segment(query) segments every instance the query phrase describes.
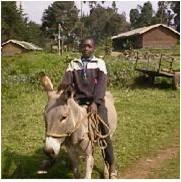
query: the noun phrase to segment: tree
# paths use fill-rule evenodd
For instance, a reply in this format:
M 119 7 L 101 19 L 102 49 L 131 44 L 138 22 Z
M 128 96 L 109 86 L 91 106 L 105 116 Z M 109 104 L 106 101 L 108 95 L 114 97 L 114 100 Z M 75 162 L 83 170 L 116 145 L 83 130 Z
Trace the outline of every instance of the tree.
M 152 5 L 149 1 L 145 3 L 144 3 L 143 7 L 141 9 L 141 14 L 139 18 L 140 26 L 147 26 L 151 25 L 151 21 L 153 13 Z
M 180 1 L 173 1 L 169 2 L 170 4 L 170 6 L 174 13 L 175 14 L 174 21 L 176 28 L 177 31 L 180 32 Z
M 42 34 L 41 35 L 40 27 L 39 25 L 31 21 L 28 21 L 28 19 L 24 13 L 21 5 L 19 9 L 18 9 L 15 1 L 13 2 L 4 2 L 3 0 L 2 5 L 2 41 L 5 41 L 9 39 L 13 39 L 26 41 L 34 43 L 38 45 L 43 45 L 45 40 Z
M 104 39 L 108 37 L 119 33 L 128 30 L 128 23 L 126 22 L 126 18 L 124 14 L 119 14 L 112 8 L 105 8 L 100 6 L 96 6 L 92 12 L 88 17 L 84 18 L 85 22 L 84 20 L 85 27 L 87 27 L 87 35 L 90 35 L 95 37 L 97 41 L 99 41 Z
M 23 37 L 25 34 L 25 26 L 23 17 L 21 16 L 21 12 L 19 12 L 16 6 L 16 2 L 14 1 L 10 1 L 8 2 L 2 1 L 1 7 L 2 19 L 2 41 L 4 41 L 10 39 L 15 39 L 15 38 L 19 39 L 23 39 Z
M 164 1 L 159 1 L 158 4 L 158 9 L 156 14 L 157 22 L 155 23 L 167 24 L 167 16 L 168 2 Z
M 112 8 L 116 14 L 117 11 L 116 2 L 114 0 L 112 3 Z
M 42 33 L 40 29 L 40 25 L 35 23 L 36 22 L 31 21 L 27 23 L 27 31 L 26 29 L 27 33 L 27 37 L 25 39 L 26 41 L 31 42 L 33 43 L 44 47 L 45 45 L 45 38 Z
M 139 26 L 139 22 L 138 24 L 140 16 L 138 9 L 131 9 L 130 12 L 129 17 L 130 15 L 130 19 L 131 27 L 136 28 Z
M 129 15 L 130 17 L 131 27 L 136 28 L 146 26 L 148 26 L 152 24 L 152 18 L 153 12 L 152 5 L 149 1 L 143 4 L 145 5 L 142 6 L 138 5 L 137 8 L 138 9 L 131 9 L 130 11 L 130 15 Z
M 74 26 L 78 20 L 78 10 L 75 5 L 73 1 L 56 1 L 45 10 L 43 14 L 42 21 L 42 26 L 41 28 L 44 33 L 47 37 L 52 38 L 57 34 L 58 30 L 58 25 L 60 24 L 62 32 L 61 33 L 62 37 L 65 37 L 67 40 L 71 31 L 72 34 L 74 32 L 72 30 L 76 28 Z

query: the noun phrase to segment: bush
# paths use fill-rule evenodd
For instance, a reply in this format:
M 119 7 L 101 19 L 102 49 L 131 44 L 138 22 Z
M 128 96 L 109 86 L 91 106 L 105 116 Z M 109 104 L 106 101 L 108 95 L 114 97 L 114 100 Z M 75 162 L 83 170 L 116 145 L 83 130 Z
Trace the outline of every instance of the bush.
M 77 57 L 79 55 L 75 55 L 68 53 L 63 56 L 59 56 L 56 54 L 41 53 L 37 54 L 30 53 L 26 54 L 12 57 L 3 58 L 2 65 L 2 85 L 11 85 L 28 84 L 35 89 L 39 89 L 38 73 L 43 71 L 50 77 L 53 83 L 56 87 L 63 75 L 68 64 L 72 59 L 73 57 Z M 108 87 L 127 87 L 132 84 L 136 73 L 135 74 L 134 67 L 134 63 L 126 60 L 122 60 L 118 58 L 114 58 L 110 56 L 107 56 L 105 61 L 107 66 L 108 72 Z
M 114 58 L 110 57 L 106 59 L 106 63 L 108 72 L 108 86 L 111 87 L 120 87 L 118 88 L 127 87 L 134 83 L 134 79 L 137 74 L 134 69 L 134 63 L 126 60 L 122 60 L 118 58 Z

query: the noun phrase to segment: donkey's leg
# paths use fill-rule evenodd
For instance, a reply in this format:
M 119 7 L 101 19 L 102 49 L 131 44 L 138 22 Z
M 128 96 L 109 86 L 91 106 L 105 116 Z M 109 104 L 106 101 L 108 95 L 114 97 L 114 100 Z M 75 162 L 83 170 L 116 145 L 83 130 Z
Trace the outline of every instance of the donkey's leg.
M 76 152 L 74 151 L 73 147 L 66 147 L 67 151 L 69 154 L 69 155 L 71 162 L 73 170 L 74 177 L 76 178 L 80 178 L 80 175 L 78 167 L 79 162 L 78 161 L 78 156 Z
M 105 179 L 109 179 L 109 173 L 108 164 L 107 166 L 105 162 L 104 167 L 104 177 Z
M 86 137 L 83 138 L 85 139 L 81 141 L 80 146 L 83 152 L 85 152 L 86 160 L 86 168 L 85 175 L 85 179 L 91 179 L 92 170 L 94 165 L 93 150 L 92 144 L 91 143 L 88 137 L 88 135 L 86 139 Z
M 86 171 L 85 178 L 87 179 L 91 179 L 92 170 L 94 165 L 94 159 L 92 153 L 86 156 Z

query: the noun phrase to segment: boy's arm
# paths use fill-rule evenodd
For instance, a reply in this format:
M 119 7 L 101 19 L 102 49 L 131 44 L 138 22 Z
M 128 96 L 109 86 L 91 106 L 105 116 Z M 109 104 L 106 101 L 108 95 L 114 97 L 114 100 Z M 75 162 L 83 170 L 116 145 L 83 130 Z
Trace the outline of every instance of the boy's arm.
M 105 63 L 102 59 L 99 64 L 98 73 L 97 83 L 95 87 L 94 94 L 93 102 L 97 104 L 101 104 L 104 100 L 105 92 L 106 92 L 107 82 L 107 71 Z

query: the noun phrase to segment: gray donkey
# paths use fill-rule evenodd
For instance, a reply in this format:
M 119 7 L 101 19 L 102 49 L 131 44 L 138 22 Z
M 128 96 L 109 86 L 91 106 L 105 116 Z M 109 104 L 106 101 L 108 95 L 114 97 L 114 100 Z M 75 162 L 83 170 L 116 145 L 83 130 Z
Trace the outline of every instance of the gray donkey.
M 46 92 L 48 97 L 48 101 L 44 111 L 45 128 L 45 140 L 44 151 L 50 158 L 50 160 L 44 160 L 41 168 L 36 172 L 39 174 L 46 173 L 47 166 L 52 165 L 54 160 L 56 159 L 59 153 L 61 145 L 65 145 L 66 148 L 72 162 L 73 172 L 75 177 L 79 177 L 78 164 L 79 160 L 79 156 L 83 155 L 86 158 L 85 177 L 90 180 L 94 163 L 93 150 L 93 146 L 89 136 L 87 112 L 86 108 L 81 106 L 76 103 L 74 99 L 72 89 L 68 88 L 62 91 L 57 92 L 56 90 L 53 90 L 53 86 L 51 81 L 46 75 L 42 75 L 40 80 Z M 106 106 L 108 110 L 108 118 L 110 130 L 110 135 L 112 136 L 116 128 L 117 122 L 117 116 L 113 101 L 113 98 L 110 92 L 106 92 L 105 100 Z M 107 166 L 105 164 L 104 173 L 105 178 L 108 178 L 109 175 Z

